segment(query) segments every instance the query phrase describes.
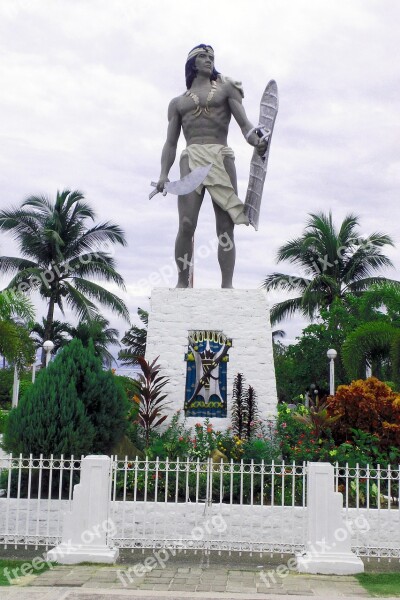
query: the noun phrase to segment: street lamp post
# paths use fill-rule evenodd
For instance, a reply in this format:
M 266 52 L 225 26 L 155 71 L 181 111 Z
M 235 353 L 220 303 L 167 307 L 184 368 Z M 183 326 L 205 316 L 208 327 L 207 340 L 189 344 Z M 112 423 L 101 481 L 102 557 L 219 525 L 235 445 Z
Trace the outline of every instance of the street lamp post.
M 36 365 L 37 358 L 37 354 L 35 351 L 34 361 L 33 359 L 32 368 L 32 383 L 35 383 L 36 376 L 36 372 L 37 364 Z
M 54 343 L 50 340 L 46 340 L 43 345 L 43 349 L 45 350 L 46 356 L 46 368 L 48 365 L 50 360 L 50 356 L 52 351 L 54 348 Z
M 14 366 L 14 378 L 13 382 L 12 399 L 12 408 L 18 407 L 19 389 L 20 383 L 18 371 L 17 366 Z
M 370 378 L 372 375 L 372 369 L 371 364 L 367 359 L 366 364 L 366 379 Z
M 330 360 L 330 395 L 334 396 L 335 390 L 335 382 L 334 365 L 334 361 L 337 356 L 337 351 L 334 349 L 329 349 L 327 352 L 327 356 Z

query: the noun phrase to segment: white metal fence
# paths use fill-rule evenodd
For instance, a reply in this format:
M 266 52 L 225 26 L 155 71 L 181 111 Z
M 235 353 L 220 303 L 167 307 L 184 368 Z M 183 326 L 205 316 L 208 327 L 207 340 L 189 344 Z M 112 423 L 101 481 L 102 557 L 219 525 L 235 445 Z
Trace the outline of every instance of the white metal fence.
M 352 546 L 357 555 L 369 557 L 383 557 L 400 559 L 400 466 L 374 467 L 357 465 L 352 467 L 335 464 L 335 489 L 343 494 L 344 515 L 347 523 L 353 523 L 361 518 L 368 526 L 367 531 L 356 527 L 352 530 Z
M 32 457 L 26 458 L 9 456 L 0 459 L 0 544 L 9 545 L 45 545 L 46 547 L 57 544 L 61 539 L 63 512 L 70 510 L 74 484 L 79 483 L 81 460 L 73 457 L 67 458 L 45 458 L 41 456 L 37 459 Z
M 346 509 L 355 508 L 370 508 L 394 510 L 400 510 L 399 499 L 400 465 L 394 466 L 381 467 L 359 466 L 351 467 L 347 464 L 343 466 L 336 463 L 335 468 L 335 484 L 336 490 L 342 492 L 344 499 L 344 506 Z
M 110 473 L 111 490 L 109 516 L 113 524 L 112 543 L 120 548 L 154 548 L 169 547 L 250 552 L 296 552 L 304 549 L 307 533 L 306 514 L 307 464 L 281 463 L 219 463 L 181 460 L 131 460 L 112 457 Z M 25 458 L 9 456 L 0 459 L 0 545 L 57 545 L 62 538 L 63 512 L 71 509 L 73 486 L 80 482 L 81 458 Z M 335 465 L 335 487 L 343 496 L 344 503 L 343 514 L 351 535 L 353 550 L 360 556 L 400 558 L 400 512 L 399 497 L 400 467 L 354 467 Z M 367 528 L 352 527 L 360 516 L 368 524 Z
M 114 459 L 112 470 L 112 497 L 111 518 L 117 529 L 113 537 L 115 545 L 120 547 L 139 548 L 180 547 L 196 549 L 233 550 L 257 552 L 294 552 L 304 547 L 304 526 L 303 509 L 305 505 L 306 465 L 285 464 L 223 463 L 182 461 L 156 460 L 134 461 Z

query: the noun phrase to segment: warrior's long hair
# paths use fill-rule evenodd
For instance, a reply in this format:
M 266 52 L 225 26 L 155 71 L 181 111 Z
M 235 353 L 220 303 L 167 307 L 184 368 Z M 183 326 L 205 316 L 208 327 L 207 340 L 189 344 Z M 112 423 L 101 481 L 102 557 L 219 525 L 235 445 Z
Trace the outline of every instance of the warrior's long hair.
M 186 62 L 185 68 L 185 72 L 186 84 L 187 89 L 190 89 L 195 78 L 197 74 L 197 69 L 195 66 L 196 55 L 192 58 Z M 214 67 L 210 77 L 210 81 L 216 80 L 219 74 Z M 200 44 L 195 46 L 191 51 L 197 48 L 201 48 L 205 49 L 208 47 L 210 48 L 211 46 L 204 44 Z

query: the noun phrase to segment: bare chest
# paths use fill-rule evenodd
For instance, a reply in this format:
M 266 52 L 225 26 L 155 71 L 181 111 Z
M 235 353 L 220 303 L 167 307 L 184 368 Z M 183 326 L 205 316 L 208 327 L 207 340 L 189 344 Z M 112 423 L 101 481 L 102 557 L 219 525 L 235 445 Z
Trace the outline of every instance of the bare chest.
M 201 116 L 207 116 L 213 113 L 229 112 L 229 109 L 226 96 L 223 89 L 214 81 L 207 86 L 198 89 L 194 88 L 189 90 L 181 97 L 179 109 L 182 117 L 188 116 L 189 114 L 195 117 Z

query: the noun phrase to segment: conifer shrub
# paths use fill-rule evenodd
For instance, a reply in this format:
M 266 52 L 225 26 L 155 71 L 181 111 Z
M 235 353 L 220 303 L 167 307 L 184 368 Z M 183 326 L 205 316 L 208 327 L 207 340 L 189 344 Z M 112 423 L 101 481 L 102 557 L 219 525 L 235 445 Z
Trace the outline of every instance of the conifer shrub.
M 332 434 L 337 445 L 352 439 L 352 430 L 359 430 L 363 432 L 376 435 L 379 441 L 379 447 L 383 450 L 393 446 L 400 447 L 400 394 L 393 392 L 389 386 L 374 377 L 365 380 L 357 380 L 348 385 L 339 386 L 334 397 L 328 397 L 328 411 L 331 416 L 335 416 L 341 414 L 341 418 L 331 425 Z
M 0 409 L 0 434 L 2 434 L 4 432 L 6 425 L 8 417 L 8 413 L 4 411 L 1 410 L 1 407 Z
M 101 362 L 95 355 L 93 344 L 85 349 L 79 340 L 73 340 L 60 352 L 52 363 L 38 374 L 35 384 L 29 388 L 21 399 L 17 408 L 10 413 L 5 433 L 3 446 L 8 452 L 21 453 L 26 456 L 31 453 L 35 456 L 42 454 L 46 457 L 50 456 L 92 454 L 108 454 L 125 432 L 127 414 L 129 407 L 125 392 L 111 371 L 103 371 Z

